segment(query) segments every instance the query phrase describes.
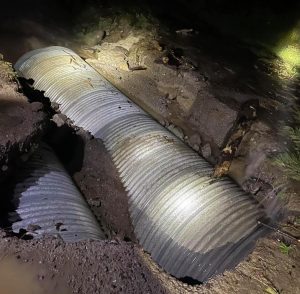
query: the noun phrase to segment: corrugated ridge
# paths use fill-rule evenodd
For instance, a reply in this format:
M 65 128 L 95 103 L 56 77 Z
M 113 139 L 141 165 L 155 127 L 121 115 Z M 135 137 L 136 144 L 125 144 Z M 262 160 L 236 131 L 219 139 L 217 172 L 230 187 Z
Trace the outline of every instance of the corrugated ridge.
M 17 209 L 9 214 L 9 219 L 12 223 L 12 229 L 17 234 L 21 228 L 29 231 L 33 227 L 36 229 L 31 233 L 35 238 L 44 234 L 59 235 L 67 242 L 72 242 L 89 239 L 104 239 L 105 236 L 91 211 L 73 182 L 58 160 L 49 146 L 44 143 L 26 164 L 19 174 L 18 183 L 15 188 L 12 201 Z
M 181 277 L 188 276 L 203 281 L 233 265 L 247 254 L 253 243 L 264 232 L 257 224 L 257 220 L 264 216 L 264 212 L 253 199 L 228 178 L 217 180 L 211 178 L 212 168 L 207 162 L 172 134 L 152 119 L 147 114 L 111 85 L 73 52 L 64 48 L 50 47 L 26 55 L 17 63 L 16 68 L 21 76 L 35 80 L 34 86 L 44 91 L 52 101 L 61 103 L 61 109 L 76 125 L 89 131 L 97 138 L 102 139 L 114 162 L 129 197 L 129 208 L 135 233 L 139 241 L 158 263 L 174 276 Z M 47 67 L 54 59 L 57 67 L 51 66 L 51 70 L 47 71 Z M 80 88 L 77 84 L 84 85 Z

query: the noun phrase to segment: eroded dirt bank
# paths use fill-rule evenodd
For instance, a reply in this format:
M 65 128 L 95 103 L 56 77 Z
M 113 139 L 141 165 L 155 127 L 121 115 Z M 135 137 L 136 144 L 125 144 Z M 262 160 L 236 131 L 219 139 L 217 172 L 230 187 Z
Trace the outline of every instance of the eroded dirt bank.
M 0 55 L 0 135 L 0 182 L 4 180 L 5 176 L 9 173 L 12 164 L 16 164 L 20 159 L 20 155 L 29 151 L 31 147 L 34 143 L 37 137 L 41 135 L 45 122 L 45 115 L 43 111 L 43 104 L 36 102 L 30 104 L 25 96 L 18 92 L 18 85 L 15 79 L 15 74 L 12 69 L 10 64 L 4 61 Z

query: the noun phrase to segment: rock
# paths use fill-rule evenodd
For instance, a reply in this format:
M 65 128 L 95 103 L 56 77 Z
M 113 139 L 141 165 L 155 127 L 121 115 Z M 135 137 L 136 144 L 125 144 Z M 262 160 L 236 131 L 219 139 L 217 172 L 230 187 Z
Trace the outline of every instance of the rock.
M 209 158 L 211 156 L 212 152 L 211 147 L 209 143 L 207 143 L 201 147 L 201 152 L 203 157 L 205 158 Z
M 6 165 L 4 165 L 1 167 L 2 171 L 7 171 L 8 170 L 8 166 Z
M 59 110 L 59 104 L 55 102 L 51 102 L 51 108 L 56 111 Z
M 58 126 L 56 127 L 60 127 L 64 125 L 67 119 L 67 117 L 65 115 L 61 114 L 55 114 L 52 118 L 51 120 Z
M 239 111 L 231 108 L 227 105 L 217 99 L 212 95 L 207 92 L 203 93 L 199 93 L 197 97 L 193 103 L 193 107 L 191 108 L 190 117 L 189 121 L 196 126 L 201 135 L 204 134 L 213 142 L 219 147 L 222 147 L 227 136 L 233 127 L 238 117 Z
M 194 150 L 199 151 L 200 147 L 201 141 L 200 135 L 197 133 L 194 134 L 188 138 L 188 143 Z
M 106 34 L 105 31 L 101 30 L 97 30 L 88 33 L 83 36 L 83 41 L 86 45 L 90 46 L 94 46 L 99 44 L 102 41 Z
M 32 111 L 37 112 L 43 110 L 43 104 L 39 102 L 33 102 L 30 104 L 31 106 Z
M 172 124 L 171 123 L 168 127 L 167 125 L 167 129 L 170 131 L 181 140 L 183 141 L 184 139 L 184 134 L 182 130 L 176 126 Z

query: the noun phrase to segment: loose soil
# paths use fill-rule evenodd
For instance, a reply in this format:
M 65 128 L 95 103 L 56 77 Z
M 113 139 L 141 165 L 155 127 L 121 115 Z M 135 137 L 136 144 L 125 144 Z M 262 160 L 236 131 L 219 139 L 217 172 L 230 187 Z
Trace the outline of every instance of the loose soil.
M 4 180 L 9 173 L 13 164 L 17 164 L 22 154 L 29 151 L 31 147 L 34 143 L 37 136 L 40 135 L 43 129 L 45 120 L 45 115 L 43 112 L 43 104 L 36 102 L 30 104 L 25 96 L 18 92 L 18 85 L 14 78 L 15 73 L 13 72 L 10 64 L 0 59 L 0 143 L 0 182 Z
M 60 293 L 64 294 L 75 293 L 167 293 L 166 289 L 162 286 L 143 262 L 139 255 L 140 249 L 133 244 L 120 241 L 94 241 L 70 244 L 66 244 L 60 240 L 46 238 L 42 240 L 30 241 L 26 241 L 15 238 L 6 238 L 1 234 L 0 242 L 1 254 L 1 259 L 0 264 L 10 260 L 14 260 L 11 276 L 13 276 L 13 272 L 17 273 L 23 269 L 29 269 L 30 276 L 22 276 L 20 281 L 28 282 L 33 279 L 36 283 L 30 284 L 31 289 L 43 289 L 43 291 L 39 290 L 30 293 Z M 0 293 L 8 293 L 3 290 L 1 282 Z M 11 285 L 7 285 L 8 289 L 14 287 Z M 22 288 L 27 284 L 22 284 Z
M 92 210 L 96 216 L 103 230 L 109 238 L 117 238 L 121 240 L 136 240 L 133 231 L 128 211 L 128 201 L 127 194 L 122 184 L 117 171 L 110 157 L 101 140 L 94 138 L 83 130 L 75 127 L 68 121 L 61 127 L 57 127 L 53 122 L 45 138 L 54 149 L 70 174 L 73 175 L 74 181 L 86 199 Z

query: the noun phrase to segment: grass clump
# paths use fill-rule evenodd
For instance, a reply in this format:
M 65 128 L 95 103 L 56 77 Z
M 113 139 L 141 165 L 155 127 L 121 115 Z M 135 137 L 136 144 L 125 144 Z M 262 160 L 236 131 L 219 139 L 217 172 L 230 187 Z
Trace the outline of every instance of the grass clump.
M 290 251 L 292 248 L 292 246 L 290 245 L 285 244 L 284 242 L 280 242 L 279 249 L 281 252 L 282 253 L 288 255 Z
M 284 137 L 287 138 L 288 144 L 287 150 L 276 157 L 274 161 L 276 165 L 281 167 L 287 175 L 294 180 L 300 181 L 300 109 L 298 108 L 294 110 L 294 114 L 293 116 L 294 120 L 292 125 L 283 127 L 281 132 Z

